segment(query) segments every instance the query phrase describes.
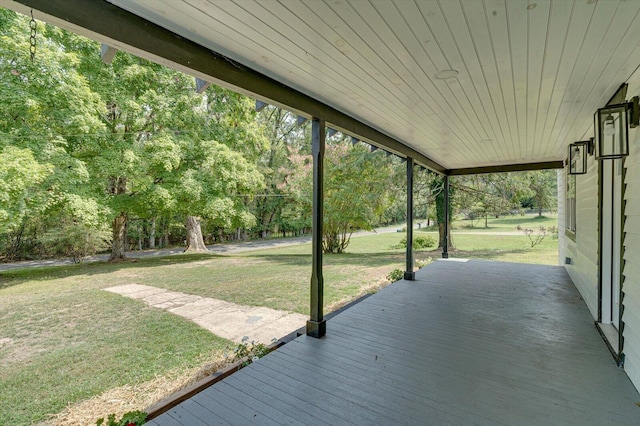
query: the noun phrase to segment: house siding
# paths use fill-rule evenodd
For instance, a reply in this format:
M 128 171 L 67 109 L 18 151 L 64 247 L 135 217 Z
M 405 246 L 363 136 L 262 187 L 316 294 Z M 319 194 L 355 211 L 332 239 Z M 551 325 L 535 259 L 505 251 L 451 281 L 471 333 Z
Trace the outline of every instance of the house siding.
M 624 294 L 622 301 L 624 308 L 622 318 L 624 365 L 625 371 L 637 389 L 640 389 L 640 208 L 640 127 L 629 130 L 630 154 L 624 161 L 626 186 L 624 190 L 625 213 L 623 231 L 623 275 L 622 290 Z M 593 317 L 597 320 L 598 306 L 598 265 L 599 257 L 598 226 L 598 161 L 592 155 L 588 159 L 588 173 L 576 177 L 576 241 L 566 237 L 560 240 L 560 255 L 563 262 L 565 256 L 572 259 L 565 267 L 588 307 Z M 640 71 L 636 71 L 628 81 L 627 99 L 640 94 Z M 559 177 L 559 193 L 565 195 L 565 177 Z
M 557 170 L 557 180 L 558 198 L 557 202 L 558 210 L 558 265 L 565 265 L 566 251 L 566 236 L 564 231 L 566 227 L 566 221 L 565 217 L 566 211 L 566 189 L 565 170 Z
M 640 266 L 638 262 L 640 256 L 640 132 L 637 127 L 636 129 L 630 129 L 630 154 L 625 161 L 626 174 L 625 179 L 626 186 L 625 191 L 625 219 L 623 231 L 624 240 L 623 299 L 624 310 L 622 318 L 624 326 L 623 331 L 625 362 L 625 370 L 636 388 L 640 389 Z M 635 81 L 629 81 L 628 99 L 636 95 L 640 95 L 640 72 L 635 72 Z
M 575 241 L 565 236 L 564 249 L 565 256 L 571 258 L 571 263 L 565 266 L 574 283 L 581 294 L 593 317 L 597 320 L 598 310 L 598 163 L 592 155 L 588 159 L 588 174 L 576 176 L 576 228 Z

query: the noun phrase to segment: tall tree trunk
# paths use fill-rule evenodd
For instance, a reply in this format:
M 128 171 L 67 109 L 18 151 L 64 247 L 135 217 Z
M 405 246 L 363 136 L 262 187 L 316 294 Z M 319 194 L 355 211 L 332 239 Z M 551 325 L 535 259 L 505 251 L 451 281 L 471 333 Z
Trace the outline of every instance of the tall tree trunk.
M 203 239 L 201 228 L 201 218 L 194 216 L 187 216 L 186 221 L 187 240 L 187 244 L 185 252 L 208 252 Z
M 434 185 L 439 185 L 441 189 L 435 188 L 438 191 L 436 197 L 435 195 L 437 221 L 439 229 L 439 243 L 438 248 L 443 248 L 444 244 L 444 224 L 446 219 L 449 225 L 449 229 L 447 245 L 449 251 L 455 250 L 452 240 L 451 231 L 451 223 L 453 215 L 452 205 L 451 201 L 453 192 L 450 187 L 449 206 L 449 213 L 448 217 L 445 217 L 445 211 L 444 182 L 442 178 L 440 178 L 440 182 L 434 181 Z
M 149 243 L 149 247 L 150 249 L 154 249 L 156 245 L 156 217 L 152 218 L 150 222 Z
M 122 212 L 114 219 L 112 226 L 113 231 L 112 242 L 112 250 L 111 255 L 109 261 L 116 261 L 121 260 L 126 258 L 125 251 L 125 233 L 127 217 L 126 213 Z
M 445 224 L 442 223 L 438 224 L 439 232 L 439 247 L 437 248 L 443 248 L 444 236 L 444 225 Z M 451 224 L 449 224 L 448 244 L 447 244 L 449 252 L 450 251 L 456 250 L 453 244 L 451 230 Z
M 127 212 L 121 211 L 119 215 L 114 220 L 112 224 L 112 252 L 109 261 L 118 261 L 126 258 L 125 251 L 127 244 L 126 232 L 127 220 Z M 107 191 L 115 196 L 125 194 L 127 190 L 127 181 L 126 177 L 113 176 L 109 179 Z

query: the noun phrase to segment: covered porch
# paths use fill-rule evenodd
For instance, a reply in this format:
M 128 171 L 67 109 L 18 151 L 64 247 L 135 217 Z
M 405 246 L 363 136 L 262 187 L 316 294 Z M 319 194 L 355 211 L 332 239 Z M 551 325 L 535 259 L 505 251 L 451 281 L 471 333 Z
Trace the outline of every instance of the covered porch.
M 272 424 L 418 424 L 461 425 L 474 424 L 547 425 L 551 424 L 602 425 L 636 424 L 640 416 L 640 396 L 624 372 L 618 368 L 595 327 L 590 313 L 563 267 L 480 261 L 439 260 L 416 273 L 415 281 L 399 281 L 327 321 L 327 334 L 321 339 L 302 336 L 151 421 L 151 425 Z

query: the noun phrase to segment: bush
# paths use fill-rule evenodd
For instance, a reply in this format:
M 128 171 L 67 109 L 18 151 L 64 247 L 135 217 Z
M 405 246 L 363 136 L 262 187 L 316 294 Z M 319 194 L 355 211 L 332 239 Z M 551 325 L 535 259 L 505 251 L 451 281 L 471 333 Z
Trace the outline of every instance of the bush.
M 96 426 L 137 426 L 142 425 L 146 422 L 147 413 L 140 411 L 132 411 L 124 414 L 121 419 L 117 420 L 115 414 L 111 414 L 107 417 L 106 424 L 104 418 L 101 418 L 96 421 Z
M 437 242 L 433 237 L 426 235 L 421 235 L 413 238 L 413 249 L 418 250 L 432 247 L 436 247 L 435 246 Z M 407 244 L 406 237 L 405 237 L 396 245 L 392 248 L 406 248 Z
M 399 269 L 395 269 L 389 273 L 386 277 L 390 282 L 395 282 L 400 280 L 404 278 L 404 271 L 403 271 Z
M 64 224 L 63 226 L 45 234 L 43 241 L 47 251 L 54 256 L 62 256 L 69 257 L 76 263 L 81 263 L 86 256 L 93 255 L 100 251 L 108 249 L 110 244 L 111 233 L 107 228 L 97 229 L 79 224 Z

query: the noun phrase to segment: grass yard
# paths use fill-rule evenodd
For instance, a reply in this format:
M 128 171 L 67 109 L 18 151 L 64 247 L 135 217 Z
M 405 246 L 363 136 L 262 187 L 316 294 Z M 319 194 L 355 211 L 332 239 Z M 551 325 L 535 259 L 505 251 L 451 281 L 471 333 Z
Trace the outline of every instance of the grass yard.
M 488 218 L 486 228 L 484 218 L 480 218 L 472 221 L 467 219 L 461 220 L 455 220 L 452 225 L 454 230 L 463 231 L 512 232 L 517 231 L 516 227 L 527 228 L 538 230 L 541 226 L 548 228 L 555 226 L 557 227 L 557 214 L 546 213 L 541 217 L 537 213 L 533 214 L 503 216 L 498 218 L 492 217 Z
M 73 404 L 125 384 L 140 384 L 173 372 L 192 369 L 221 355 L 230 342 L 216 337 L 187 320 L 137 301 L 103 291 L 106 287 L 132 283 L 148 285 L 249 305 L 263 306 L 307 314 L 309 300 L 310 244 L 226 256 L 206 255 L 177 255 L 116 264 L 94 263 L 68 266 L 14 270 L 0 273 L 0 418 L 0 424 L 22 425 L 39 422 Z M 385 276 L 394 269 L 404 268 L 404 249 L 391 249 L 405 235 L 399 232 L 353 238 L 346 254 L 324 256 L 325 302 L 329 310 L 385 283 Z M 549 237 L 536 247 L 530 248 L 527 236 L 454 235 L 454 242 L 460 250 L 451 256 L 511 261 L 557 264 L 557 241 Z M 415 253 L 418 259 L 441 256 L 438 252 L 426 250 Z

